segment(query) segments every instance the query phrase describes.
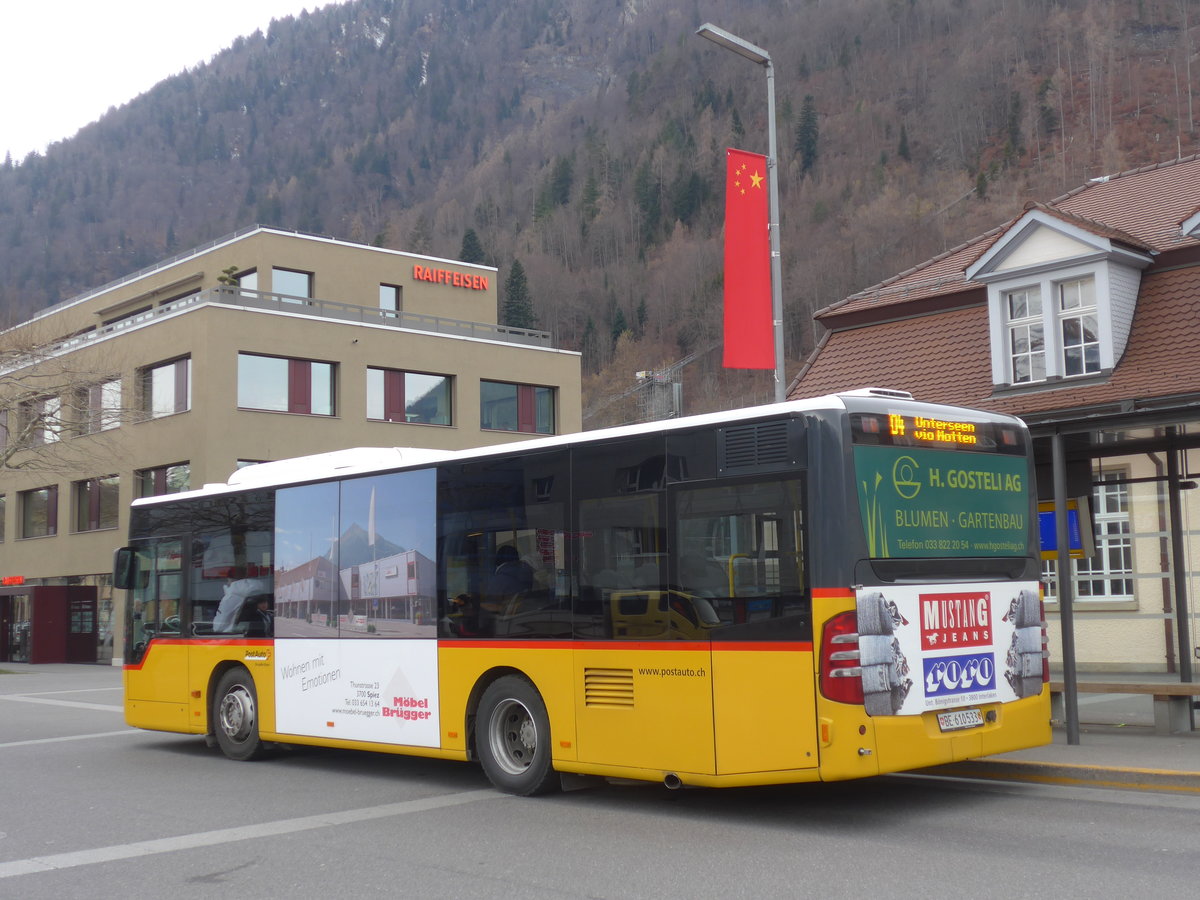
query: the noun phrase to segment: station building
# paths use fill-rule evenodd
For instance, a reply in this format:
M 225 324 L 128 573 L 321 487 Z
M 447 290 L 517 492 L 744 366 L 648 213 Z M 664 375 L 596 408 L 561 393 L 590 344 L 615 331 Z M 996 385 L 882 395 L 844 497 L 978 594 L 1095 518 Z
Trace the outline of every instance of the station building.
M 119 595 L 111 590 L 112 552 L 123 544 L 131 500 L 223 482 L 240 466 L 363 445 L 458 449 L 581 430 L 580 354 L 556 348 L 546 332 L 506 327 L 497 322 L 497 269 L 257 226 L 227 236 L 60 303 L 0 334 L 0 442 L 9 463 L 0 469 L 0 659 L 40 661 L 70 645 L 76 657 L 121 660 Z M 95 632 L 96 655 L 83 636 Z M 54 600 L 37 603 L 37 588 Z
M 816 313 L 825 334 L 790 386 L 790 396 L 809 396 L 871 384 L 907 390 L 920 400 L 964 405 L 1018 415 L 1031 427 L 1037 456 L 1040 518 L 1053 520 L 1053 499 L 1059 492 L 1081 527 L 1067 586 L 1069 611 L 1057 592 L 1056 551 L 1043 551 L 1053 663 L 1063 664 L 1062 630 L 1070 630 L 1079 672 L 1172 673 L 1189 682 L 1200 657 L 1197 592 L 1200 585 L 1200 350 L 1200 157 L 1190 157 L 1093 180 L 1052 201 L 1028 204 L 1019 216 L 928 261 Z

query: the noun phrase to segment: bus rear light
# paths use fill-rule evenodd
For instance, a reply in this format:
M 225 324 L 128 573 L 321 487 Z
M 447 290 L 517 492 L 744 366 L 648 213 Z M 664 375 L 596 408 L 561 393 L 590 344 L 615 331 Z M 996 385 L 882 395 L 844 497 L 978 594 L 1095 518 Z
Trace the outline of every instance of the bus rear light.
M 859 662 L 860 657 L 857 628 L 857 613 L 852 611 L 834 616 L 825 623 L 822 636 L 820 668 L 820 693 L 829 700 L 853 704 L 862 704 L 864 699 Z

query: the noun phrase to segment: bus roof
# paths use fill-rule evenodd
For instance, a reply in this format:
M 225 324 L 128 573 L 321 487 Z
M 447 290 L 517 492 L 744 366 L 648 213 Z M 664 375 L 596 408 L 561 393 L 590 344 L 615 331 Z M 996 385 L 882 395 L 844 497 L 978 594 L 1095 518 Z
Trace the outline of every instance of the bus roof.
M 864 388 L 825 396 L 702 414 L 688 417 L 635 424 L 459 450 L 389 447 L 358 447 L 255 464 L 234 471 L 226 483 L 209 483 L 196 490 L 133 500 L 132 506 L 137 507 L 255 489 L 268 488 L 440 463 L 458 459 L 465 460 L 517 452 L 522 453 L 601 440 L 768 417 L 784 413 L 845 408 L 844 397 L 866 397 L 892 401 L 915 402 L 923 406 L 943 406 L 915 401 L 910 393 L 890 389 Z M 990 418 L 1012 420 L 1012 416 L 975 411 Z

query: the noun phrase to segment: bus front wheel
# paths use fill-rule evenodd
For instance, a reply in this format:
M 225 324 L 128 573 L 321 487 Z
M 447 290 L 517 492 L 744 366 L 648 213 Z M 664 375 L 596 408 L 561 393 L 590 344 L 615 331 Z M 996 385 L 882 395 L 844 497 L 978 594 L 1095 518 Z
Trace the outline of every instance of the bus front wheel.
M 254 759 L 262 755 L 263 745 L 259 737 L 256 689 L 252 677 L 245 669 L 235 668 L 225 672 L 218 683 L 214 711 L 214 728 L 218 744 L 225 755 L 232 759 L 242 761 Z
M 477 721 L 477 749 L 481 764 L 490 781 L 500 790 L 522 796 L 529 796 L 548 792 L 556 786 L 555 773 L 551 765 L 550 727 L 545 705 L 535 687 L 525 678 L 511 675 L 500 678 L 486 689 L 481 699 Z

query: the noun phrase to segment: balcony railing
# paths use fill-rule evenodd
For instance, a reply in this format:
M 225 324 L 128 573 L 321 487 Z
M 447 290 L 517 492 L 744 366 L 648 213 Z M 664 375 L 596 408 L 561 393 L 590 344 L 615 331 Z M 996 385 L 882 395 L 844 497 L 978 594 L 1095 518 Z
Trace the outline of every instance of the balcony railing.
M 264 310 L 429 333 L 547 348 L 551 347 L 551 333 L 487 323 L 472 322 L 400 311 L 391 311 L 338 302 L 223 286 L 202 291 L 64 340 L 47 349 L 49 355 L 68 352 L 119 332 L 189 308 L 211 304 L 249 309 Z

